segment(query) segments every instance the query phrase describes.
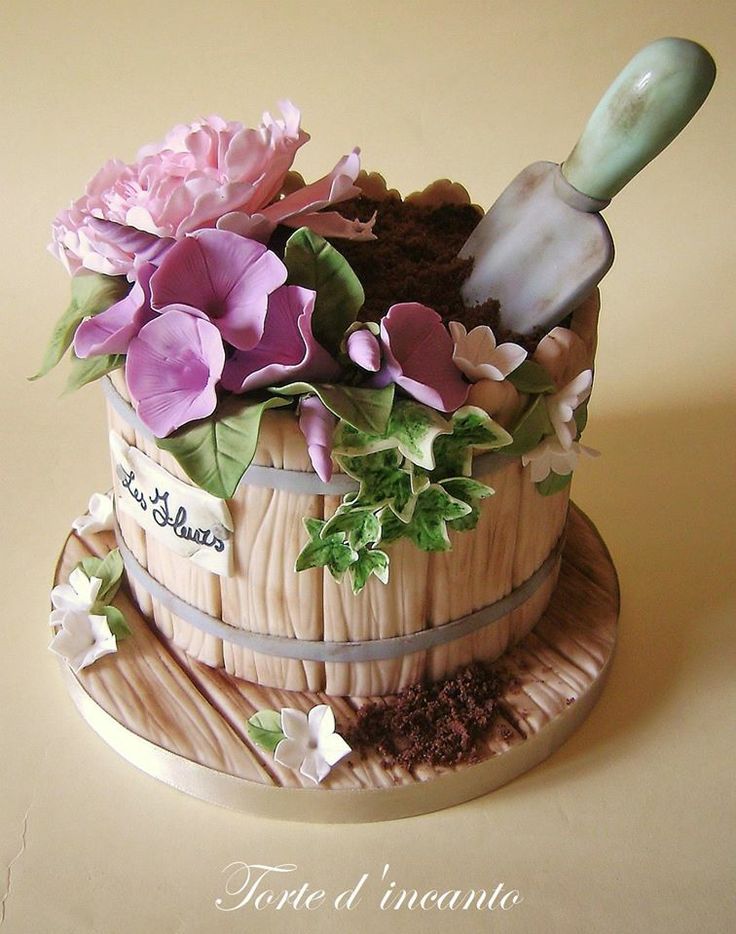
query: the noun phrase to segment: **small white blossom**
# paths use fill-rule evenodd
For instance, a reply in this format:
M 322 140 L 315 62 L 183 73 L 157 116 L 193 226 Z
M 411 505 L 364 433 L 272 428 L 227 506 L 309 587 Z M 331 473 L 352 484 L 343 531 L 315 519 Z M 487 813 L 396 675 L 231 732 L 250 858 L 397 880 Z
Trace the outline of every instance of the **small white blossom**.
M 96 577 L 88 578 L 81 568 L 76 568 L 69 577 L 69 583 L 55 586 L 51 592 L 51 600 L 53 607 L 57 610 L 80 613 L 88 612 L 96 601 L 102 583 L 101 579 Z
M 558 439 L 563 448 L 570 449 L 577 434 L 577 427 L 574 420 L 574 410 L 589 397 L 592 385 L 592 371 L 588 368 L 579 374 L 556 393 L 544 396 L 545 405 Z
M 530 465 L 531 481 L 539 482 L 547 478 L 551 472 L 562 476 L 572 473 L 580 456 L 598 457 L 600 452 L 573 441 L 568 449 L 563 447 L 558 438 L 550 436 L 546 438 L 535 448 L 522 456 L 522 463 L 525 467 Z
M 495 337 L 490 327 L 483 325 L 475 327 L 468 333 L 462 323 L 453 321 L 449 323 L 449 329 L 455 344 L 453 355 L 454 362 L 471 382 L 489 379 L 499 381 L 504 379 L 526 359 L 527 351 L 517 344 L 508 342 L 497 345 Z
M 317 705 L 310 710 L 308 715 L 298 709 L 286 708 L 281 709 L 281 726 L 286 738 L 279 743 L 274 752 L 274 759 L 284 766 L 297 770 L 316 784 L 321 782 L 329 773 L 334 765 L 351 752 L 351 748 L 340 735 L 335 732 L 335 719 L 332 709 L 327 705 Z
M 106 494 L 94 493 L 89 500 L 87 513 L 76 518 L 72 524 L 72 528 L 81 535 L 113 530 L 114 526 L 114 510 L 112 497 Z
M 50 623 L 59 628 L 48 647 L 53 653 L 67 660 L 75 673 L 90 665 L 99 658 L 117 651 L 116 637 L 111 633 L 106 617 L 72 610 L 56 610 L 51 614 Z

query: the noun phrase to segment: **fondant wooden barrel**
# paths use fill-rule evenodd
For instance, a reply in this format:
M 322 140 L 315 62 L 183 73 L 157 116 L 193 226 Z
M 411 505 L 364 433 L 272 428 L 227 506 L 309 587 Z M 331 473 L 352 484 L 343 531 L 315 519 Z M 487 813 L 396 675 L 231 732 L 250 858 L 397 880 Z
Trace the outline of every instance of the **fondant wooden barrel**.
M 545 609 L 555 586 L 568 505 L 568 489 L 551 496 L 540 495 L 519 460 L 492 455 L 479 478 L 494 488 L 496 494 L 482 502 L 479 525 L 473 532 L 451 533 L 452 551 L 426 554 L 404 539 L 390 546 L 390 578 L 387 585 L 372 577 L 362 593 L 354 595 L 347 580 L 337 584 L 326 569 L 294 570 L 295 561 L 306 540 L 302 517 L 329 518 L 338 506 L 341 496 L 324 490 L 311 468 L 305 444 L 292 411 L 271 410 L 264 416 L 254 464 L 270 468 L 250 483 L 248 473 L 227 505 L 232 519 L 233 572 L 229 577 L 214 573 L 173 551 L 141 526 L 128 511 L 117 509 L 121 545 L 132 590 L 143 613 L 192 657 L 247 680 L 288 690 L 320 691 L 335 695 L 370 696 L 393 693 L 424 678 L 439 679 L 472 660 L 494 660 L 531 630 Z M 111 431 L 183 482 L 191 483 L 176 462 L 135 420 L 121 370 L 112 375 L 108 408 Z M 577 311 L 572 324 L 593 354 L 598 302 Z M 292 471 L 305 480 L 312 491 L 281 489 L 280 474 L 293 479 Z M 336 473 L 332 484 L 350 482 L 344 475 Z M 121 496 L 120 477 L 116 477 L 116 496 Z

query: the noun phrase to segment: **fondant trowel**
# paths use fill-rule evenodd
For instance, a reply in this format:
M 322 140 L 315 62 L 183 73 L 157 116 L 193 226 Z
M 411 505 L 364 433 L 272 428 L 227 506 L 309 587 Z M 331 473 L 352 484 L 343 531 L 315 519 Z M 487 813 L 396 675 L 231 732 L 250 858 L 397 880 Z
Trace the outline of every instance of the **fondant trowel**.
M 614 251 L 610 231 L 599 213 L 617 192 L 675 138 L 701 106 L 715 79 L 715 65 L 709 53 L 695 42 L 678 38 L 662 38 L 643 48 L 633 57 L 601 99 L 569 157 L 561 165 L 539 161 L 524 169 L 500 196 L 463 246 L 459 256 L 475 259 L 472 271 L 463 288 L 463 300 L 468 307 L 495 297 L 500 303 L 500 323 L 518 334 L 529 334 L 538 327 L 551 328 L 590 293 L 612 265 Z

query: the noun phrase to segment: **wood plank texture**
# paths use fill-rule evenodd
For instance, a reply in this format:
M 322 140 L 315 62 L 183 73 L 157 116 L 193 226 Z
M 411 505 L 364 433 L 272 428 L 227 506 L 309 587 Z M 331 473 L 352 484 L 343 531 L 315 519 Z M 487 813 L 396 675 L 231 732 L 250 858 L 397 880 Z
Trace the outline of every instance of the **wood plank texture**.
M 245 722 L 256 710 L 292 706 L 306 711 L 319 702 L 332 705 L 340 729 L 346 727 L 366 698 L 334 697 L 311 691 L 293 692 L 259 685 L 198 662 L 173 641 L 151 627 L 124 587 L 114 601 L 125 614 L 133 635 L 122 642 L 117 653 L 103 658 L 76 676 L 83 692 L 127 730 L 184 759 L 251 782 L 272 787 L 314 787 L 298 773 L 277 765 L 271 756 L 249 742 Z M 558 583 L 548 607 L 535 629 L 494 664 L 513 677 L 502 703 L 507 715 L 492 729 L 482 743 L 481 759 L 501 756 L 538 733 L 593 689 L 612 656 L 618 613 L 618 590 L 614 567 L 594 527 L 573 508 Z M 449 772 L 463 771 L 463 764 L 449 769 L 420 766 L 411 773 L 399 768 L 384 768 L 376 754 L 353 754 L 331 772 L 319 790 L 386 789 L 432 781 Z M 55 581 L 65 581 L 73 568 L 86 554 L 104 555 L 115 543 L 110 532 L 81 537 L 72 533 L 65 544 Z

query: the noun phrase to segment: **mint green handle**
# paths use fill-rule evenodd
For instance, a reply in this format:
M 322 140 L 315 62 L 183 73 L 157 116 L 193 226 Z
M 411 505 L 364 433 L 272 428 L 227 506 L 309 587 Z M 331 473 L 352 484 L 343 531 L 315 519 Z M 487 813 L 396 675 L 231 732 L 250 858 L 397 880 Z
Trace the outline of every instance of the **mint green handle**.
M 604 201 L 613 197 L 645 166 L 671 142 L 692 118 L 706 98 L 715 80 L 716 66 L 710 54 L 698 43 L 679 38 L 662 38 L 643 48 L 629 62 L 603 96 L 590 118 L 578 142 L 562 167 L 562 173 L 574 188 L 591 198 Z

